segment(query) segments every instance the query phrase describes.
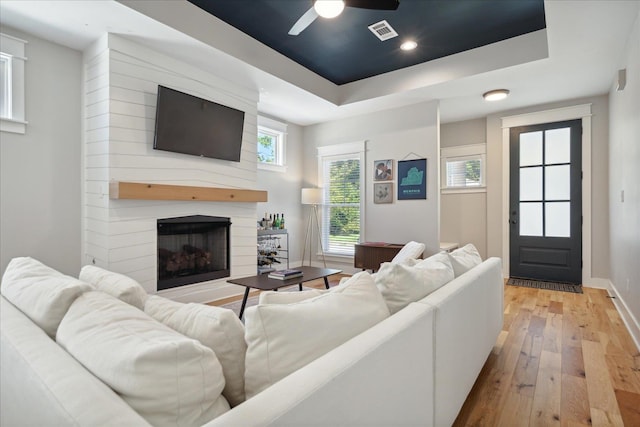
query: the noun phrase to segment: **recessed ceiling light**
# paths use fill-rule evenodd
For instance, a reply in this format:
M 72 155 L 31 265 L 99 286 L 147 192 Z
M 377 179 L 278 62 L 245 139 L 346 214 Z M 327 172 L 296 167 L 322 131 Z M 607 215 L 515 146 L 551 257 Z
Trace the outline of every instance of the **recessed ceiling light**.
M 483 94 L 483 98 L 487 101 L 496 101 L 504 99 L 509 95 L 510 91 L 506 89 L 496 89 L 498 90 L 493 90 L 485 93 Z
M 314 4 L 314 9 L 318 15 L 324 18 L 333 18 L 341 14 L 345 6 L 344 1 L 340 0 L 316 0 Z
M 403 50 L 407 51 L 415 49 L 417 46 L 417 42 L 413 41 L 414 40 L 410 40 L 403 42 L 400 47 Z

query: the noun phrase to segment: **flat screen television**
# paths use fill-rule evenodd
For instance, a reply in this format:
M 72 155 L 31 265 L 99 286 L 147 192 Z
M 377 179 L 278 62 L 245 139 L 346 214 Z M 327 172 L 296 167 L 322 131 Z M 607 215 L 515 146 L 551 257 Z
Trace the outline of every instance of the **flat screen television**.
M 158 89 L 154 145 L 154 149 L 205 157 L 240 162 L 244 119 L 245 112 L 159 85 Z

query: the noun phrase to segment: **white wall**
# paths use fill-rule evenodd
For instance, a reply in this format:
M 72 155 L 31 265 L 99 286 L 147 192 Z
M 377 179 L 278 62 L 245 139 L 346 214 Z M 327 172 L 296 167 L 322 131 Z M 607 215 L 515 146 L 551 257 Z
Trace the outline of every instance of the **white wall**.
M 19 256 L 31 256 L 69 275 L 77 275 L 80 267 L 80 211 L 81 187 L 80 183 L 81 111 L 81 76 L 82 64 L 80 52 L 38 38 L 4 26 L 2 32 L 28 41 L 26 48 L 27 61 L 25 74 L 26 106 L 26 118 L 29 123 L 25 135 L 2 132 L 0 138 L 0 270 L 2 273 L 11 258 Z
M 425 243 L 427 255 L 437 252 L 439 247 L 439 115 L 437 102 L 427 102 L 406 107 L 380 112 L 304 127 L 304 186 L 314 186 L 318 185 L 317 156 L 317 147 L 366 140 L 365 167 L 365 235 L 363 240 L 402 243 L 413 240 Z M 397 169 L 397 160 L 427 158 L 427 200 L 397 201 L 397 176 L 394 172 L 394 202 L 390 204 L 374 204 L 372 196 L 373 190 L 373 164 L 375 160 L 393 159 Z M 353 267 L 353 259 L 331 259 L 330 263 L 346 270 Z
M 616 91 L 615 83 L 609 94 L 610 100 L 609 190 L 610 194 L 609 202 L 610 254 L 608 258 L 610 263 L 611 281 L 619 297 L 630 314 L 626 319 L 635 335 L 636 343 L 640 345 L 640 242 L 640 21 L 640 12 L 627 42 L 626 52 L 619 64 L 619 69 L 626 69 L 627 84 L 623 91 Z
M 300 198 L 300 189 L 302 188 L 303 166 L 302 158 L 303 154 L 303 127 L 287 122 L 286 171 L 272 171 L 258 168 L 256 188 L 268 191 L 268 202 L 257 204 L 257 220 L 261 219 L 265 213 L 285 213 L 285 225 L 289 235 L 289 247 L 290 266 L 298 266 L 301 262 L 302 248 L 306 223 Z M 276 120 L 280 120 L 272 116 Z
M 483 259 L 487 257 L 487 229 L 486 192 L 462 193 L 450 193 L 441 195 L 440 225 L 441 241 L 448 242 L 456 242 L 461 246 L 467 243 L 474 243 Z M 486 119 L 481 118 L 471 120 L 441 124 L 440 139 L 442 148 L 473 144 L 484 144 L 486 139 Z
M 223 78 L 213 75 L 118 36 L 108 34 L 85 52 L 86 80 L 85 84 L 86 110 L 85 159 L 85 240 L 84 263 L 92 263 L 128 275 L 136 280 L 150 293 L 156 292 L 157 278 L 157 219 L 193 215 L 207 215 L 229 217 L 232 223 L 230 235 L 231 251 L 231 277 L 240 277 L 256 274 L 256 203 L 203 202 L 127 200 L 111 200 L 108 195 L 108 184 L 112 181 L 126 181 L 212 187 L 256 189 L 257 107 L 258 92 L 231 84 Z M 153 150 L 157 85 L 163 85 L 244 111 L 245 116 L 241 162 L 232 162 Z M 221 279 L 160 291 L 164 295 L 178 300 L 204 302 L 238 293 L 244 290 Z

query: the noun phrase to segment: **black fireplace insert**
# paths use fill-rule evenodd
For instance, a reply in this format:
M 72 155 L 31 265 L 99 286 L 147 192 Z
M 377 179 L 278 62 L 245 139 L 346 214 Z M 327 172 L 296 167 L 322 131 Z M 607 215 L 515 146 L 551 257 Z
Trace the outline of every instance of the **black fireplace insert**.
M 158 290 L 162 290 L 200 282 L 222 278 L 230 276 L 230 218 L 198 215 L 163 219 L 157 219 Z

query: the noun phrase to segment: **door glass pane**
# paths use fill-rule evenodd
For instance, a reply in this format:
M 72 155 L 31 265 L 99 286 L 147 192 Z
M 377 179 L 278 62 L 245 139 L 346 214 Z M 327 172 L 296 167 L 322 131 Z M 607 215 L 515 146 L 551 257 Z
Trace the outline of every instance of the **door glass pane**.
M 525 201 L 542 200 L 542 167 L 534 167 L 530 168 L 520 168 L 520 200 Z
M 542 236 L 543 225 L 542 218 L 542 203 L 520 203 L 520 216 L 519 214 L 520 232 L 520 236 Z
M 541 130 L 536 132 L 522 133 L 520 136 L 519 146 L 520 166 L 525 166 L 538 165 L 542 164 L 542 134 Z
M 570 128 L 560 128 L 562 129 L 545 130 L 545 164 L 562 163 L 570 163 Z
M 570 165 L 563 165 L 561 166 L 549 166 L 545 167 L 545 200 L 570 200 Z
M 570 237 L 570 202 L 556 202 L 554 203 L 546 203 L 545 210 L 545 215 L 546 229 L 545 236 L 550 237 Z

